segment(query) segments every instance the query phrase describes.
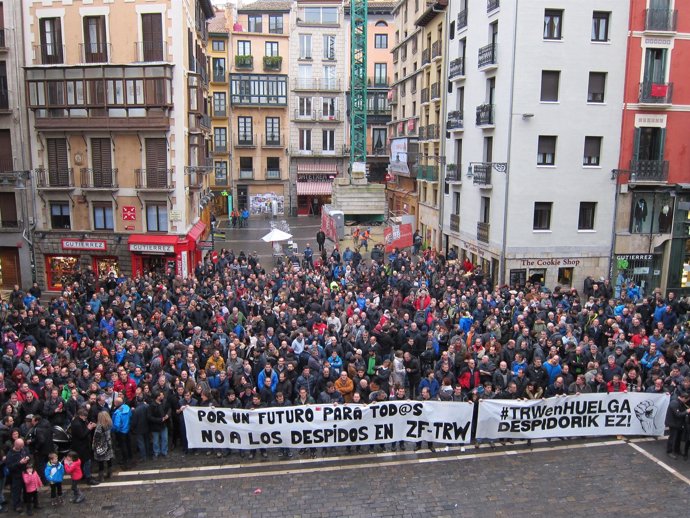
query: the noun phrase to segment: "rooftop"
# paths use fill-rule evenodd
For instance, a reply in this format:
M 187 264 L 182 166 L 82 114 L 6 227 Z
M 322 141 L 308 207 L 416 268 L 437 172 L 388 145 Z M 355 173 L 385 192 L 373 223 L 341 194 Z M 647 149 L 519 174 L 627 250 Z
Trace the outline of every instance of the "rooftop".
M 225 10 L 216 10 L 215 15 L 208 23 L 208 33 L 229 33 L 229 30 L 227 26 L 227 22 Z
M 285 0 L 258 0 L 258 1 L 245 5 L 237 10 L 240 13 L 262 11 L 268 11 L 289 12 L 291 8 L 292 2 Z

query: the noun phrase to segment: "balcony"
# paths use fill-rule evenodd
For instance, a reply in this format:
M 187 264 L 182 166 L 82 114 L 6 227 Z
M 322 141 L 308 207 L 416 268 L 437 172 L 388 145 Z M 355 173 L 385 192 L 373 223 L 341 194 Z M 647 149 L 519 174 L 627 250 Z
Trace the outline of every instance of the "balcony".
M 81 186 L 82 190 L 106 190 L 113 191 L 118 190 L 118 169 L 105 169 L 83 168 L 81 170 Z
M 268 133 L 264 135 L 264 139 L 262 142 L 262 147 L 267 148 L 280 148 L 284 147 L 284 140 L 281 133 Z
M 417 180 L 420 180 L 432 182 L 437 182 L 439 178 L 439 170 L 438 166 L 430 165 L 419 165 L 417 171 Z
M 329 79 L 307 78 L 297 78 L 294 83 L 293 90 L 314 91 L 318 90 L 327 91 L 340 91 L 340 79 Z
M 88 43 L 86 44 L 79 44 L 81 62 L 91 64 L 104 63 L 108 63 L 111 55 L 111 47 L 109 43 Z
M 440 98 L 440 84 L 438 83 L 433 83 L 431 86 L 431 91 L 430 89 L 431 95 L 431 100 L 439 100 Z
M 293 113 L 293 120 L 298 121 L 311 121 L 316 120 L 317 113 L 316 110 L 308 111 L 303 111 L 299 109 L 295 109 Z
M 235 68 L 238 70 L 249 70 L 253 69 L 253 55 L 235 55 Z
M 476 126 L 494 126 L 495 123 L 494 118 L 494 105 L 490 104 L 486 104 L 476 107 Z
M 675 32 L 677 24 L 677 10 L 661 9 L 646 9 L 645 26 L 645 31 L 650 32 Z
M 436 60 L 436 58 L 440 58 L 442 53 L 442 42 L 440 41 L 436 41 L 432 44 L 431 51 L 431 56 L 432 60 Z
M 427 139 L 427 127 L 425 126 L 420 126 L 418 132 L 418 140 L 421 141 L 426 141 Z
M 256 134 L 244 133 L 238 133 L 235 146 L 239 148 L 255 148 L 257 144 Z
M 26 67 L 26 87 L 28 106 L 36 117 L 35 125 L 37 130 L 69 131 L 100 130 L 106 128 L 110 131 L 125 130 L 148 130 L 167 131 L 169 127 L 169 112 L 172 108 L 172 65 L 105 65 L 97 67 L 87 66 L 55 67 Z
M 668 166 L 669 162 L 665 160 L 638 160 L 632 159 L 630 165 L 631 172 L 630 177 L 630 182 L 666 182 L 668 177 Z
M 240 169 L 239 172 L 239 179 L 244 180 L 253 180 L 254 178 L 254 172 L 253 168 L 248 168 L 246 169 Z
M 458 57 L 450 62 L 449 73 L 449 79 L 453 80 L 454 79 L 464 79 L 465 73 L 464 58 Z
M 324 157 L 349 156 L 350 150 L 346 144 L 341 146 L 335 146 L 333 150 L 318 148 L 314 147 L 310 149 L 301 149 L 297 146 L 290 146 L 290 155 L 300 157 L 300 156 L 309 157 Z
M 388 92 L 388 104 L 392 106 L 397 104 L 398 102 L 398 94 L 397 89 L 393 89 Z
M 268 180 L 280 180 L 281 178 L 281 171 L 278 169 L 266 169 L 265 172 L 265 179 Z
M 72 190 L 75 188 L 73 172 L 72 168 L 51 171 L 47 169 L 40 168 L 34 171 L 36 184 L 38 189 L 63 190 Z
M 8 158 L 6 159 L 0 159 L 0 173 L 5 173 L 14 171 L 14 162 L 12 158 Z
M 273 74 L 230 74 L 230 104 L 235 105 L 262 106 L 287 106 L 288 80 L 287 75 Z
M 186 187 L 191 190 L 201 190 L 203 187 L 203 179 L 204 173 L 195 166 L 186 166 Z
M 490 229 L 490 224 L 482 222 L 477 222 L 477 241 L 484 243 L 489 243 Z
M 497 67 L 497 46 L 494 42 L 479 49 L 478 54 L 478 68 L 489 69 Z
M 220 68 L 218 69 L 214 68 L 212 76 L 212 82 L 217 83 L 226 83 L 228 82 L 226 73 L 224 68 Z
M 221 144 L 214 144 L 212 152 L 215 155 L 223 155 L 227 154 L 228 150 L 227 143 L 225 142 Z
M 458 13 L 457 20 L 457 29 L 458 31 L 467 27 L 467 10 L 463 10 Z
M 200 127 L 204 129 L 210 130 L 211 128 L 211 119 L 210 115 L 206 114 L 200 114 L 198 118 L 198 122 Z
M 223 118 L 227 117 L 227 111 L 226 109 L 218 110 L 214 108 L 212 116 L 216 118 Z
M 158 168 L 148 168 L 144 169 L 136 169 L 135 171 L 136 177 L 135 188 L 139 190 L 165 192 L 174 190 L 173 179 L 174 173 L 174 169 Z
M 660 105 L 672 105 L 673 83 L 657 83 L 648 81 L 649 82 L 640 83 L 639 92 L 639 103 L 651 105 L 657 109 Z
M 440 136 L 440 129 L 438 124 L 433 124 L 426 126 L 426 139 L 429 140 L 438 140 Z
M 373 77 L 368 77 L 367 82 L 368 87 L 373 88 L 388 88 L 390 81 L 388 77 Z
M 458 214 L 450 214 L 450 231 L 453 232 L 459 232 L 460 226 L 460 215 Z
M 280 56 L 264 56 L 263 63 L 264 71 L 280 71 L 282 67 L 282 62 L 283 58 Z
M 324 122 L 337 122 L 341 121 L 341 114 L 340 110 L 333 110 L 335 111 L 325 112 L 321 111 L 315 112 L 316 120 Z
M 446 126 L 448 131 L 456 131 L 464 129 L 463 122 L 463 112 L 459 110 L 455 110 L 457 111 L 452 111 L 448 113 L 447 125 Z
M 422 51 L 422 68 L 426 65 L 430 64 L 431 60 L 430 55 L 431 57 L 431 49 L 427 48 Z
M 168 53 L 167 42 L 162 41 L 154 42 L 148 42 L 140 41 L 135 43 L 135 56 L 134 60 L 137 62 L 166 62 L 171 61 L 170 57 Z
M 10 37 L 9 32 L 7 29 L 1 28 L 0 29 L 0 52 L 7 51 L 9 50 L 8 43 L 9 45 Z
M 445 179 L 446 183 L 462 183 L 462 168 L 460 164 L 447 164 L 446 169 L 446 174 Z
M 194 70 L 190 70 L 191 73 L 196 74 L 201 78 L 202 85 L 207 87 L 209 83 L 208 73 L 206 63 L 196 59 L 195 63 Z
M 492 182 L 491 165 L 489 164 L 474 164 L 472 167 L 472 174 L 473 184 L 478 186 L 487 188 L 492 185 L 491 180 Z
M 185 175 L 190 176 L 196 176 L 200 177 L 211 172 L 213 169 L 213 158 L 209 157 L 202 157 L 197 159 L 197 165 L 185 165 Z
M 64 63 L 65 45 L 45 44 L 43 45 L 34 45 L 33 49 L 34 53 L 34 64 L 39 65 L 47 65 L 62 64 Z
M 487 13 L 489 13 L 499 8 L 500 6 L 500 0 L 487 0 Z
M 373 144 L 369 144 L 367 147 L 367 156 L 372 157 L 388 157 L 388 151 L 385 145 L 380 146 L 376 146 Z
M 423 104 L 428 103 L 430 100 L 430 95 L 429 88 L 422 88 L 420 96 L 422 105 Z

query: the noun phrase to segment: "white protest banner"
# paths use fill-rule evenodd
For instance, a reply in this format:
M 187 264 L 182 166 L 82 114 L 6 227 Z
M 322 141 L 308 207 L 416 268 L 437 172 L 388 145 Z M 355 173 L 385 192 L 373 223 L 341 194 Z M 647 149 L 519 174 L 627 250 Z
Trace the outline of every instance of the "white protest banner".
M 270 407 L 253 410 L 189 407 L 183 410 L 188 443 L 190 448 L 221 448 L 244 449 L 285 447 L 294 448 L 381 444 L 397 441 L 428 441 L 436 443 L 463 444 L 470 441 L 473 412 L 473 403 L 397 401 L 371 404 L 367 406 L 354 404 L 336 405 L 313 405 L 282 407 Z
M 476 437 L 483 439 L 521 438 L 526 439 L 564 437 L 618 435 L 643 435 L 660 436 L 664 434 L 664 423 L 669 400 L 669 395 L 638 393 L 604 393 L 555 397 L 541 400 L 482 400 L 479 407 Z

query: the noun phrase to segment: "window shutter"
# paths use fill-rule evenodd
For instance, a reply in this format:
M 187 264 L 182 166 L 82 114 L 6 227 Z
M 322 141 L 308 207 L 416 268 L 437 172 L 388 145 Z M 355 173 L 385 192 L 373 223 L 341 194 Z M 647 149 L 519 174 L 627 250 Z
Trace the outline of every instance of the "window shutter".
M 165 186 L 167 178 L 167 143 L 165 138 L 147 138 L 145 142 L 146 146 L 146 155 L 147 187 L 161 187 Z
M 160 13 L 152 13 L 150 14 L 142 14 L 143 57 L 145 61 L 163 61 L 163 52 L 162 21 Z
M 15 193 L 13 192 L 7 192 L 3 193 L 0 193 L 0 216 L 3 226 L 8 227 L 16 227 L 18 223 L 18 216 Z
M 62 185 L 68 185 L 69 175 L 68 169 L 67 146 L 66 139 L 62 138 L 52 138 L 47 139 L 48 159 L 49 184 L 57 186 Z
M 93 181 L 93 185 L 97 187 L 102 186 L 112 186 L 114 179 L 112 173 L 111 143 L 109 138 L 93 138 L 91 140 Z
M 641 128 L 636 128 L 635 130 L 634 139 L 633 160 L 639 160 L 640 143 L 641 137 Z

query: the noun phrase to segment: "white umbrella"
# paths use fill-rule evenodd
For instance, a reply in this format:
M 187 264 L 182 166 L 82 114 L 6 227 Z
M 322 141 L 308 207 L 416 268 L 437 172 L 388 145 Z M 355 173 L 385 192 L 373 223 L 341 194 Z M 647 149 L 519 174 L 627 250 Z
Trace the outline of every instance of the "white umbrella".
M 293 237 L 292 235 L 281 230 L 277 229 L 273 229 L 266 235 L 261 238 L 265 242 L 274 242 L 285 241 Z

